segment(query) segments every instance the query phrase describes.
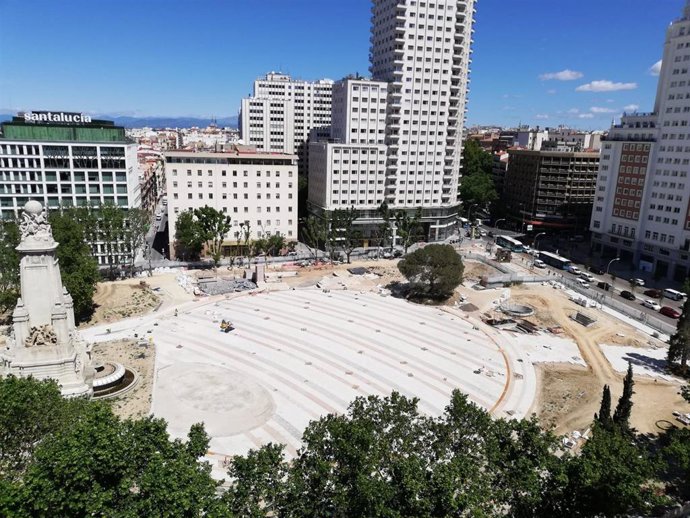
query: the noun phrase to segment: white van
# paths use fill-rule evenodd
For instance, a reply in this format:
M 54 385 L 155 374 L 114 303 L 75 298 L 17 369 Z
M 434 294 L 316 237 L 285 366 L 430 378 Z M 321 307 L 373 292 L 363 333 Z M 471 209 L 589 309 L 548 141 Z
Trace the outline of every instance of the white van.
M 539 259 L 535 259 L 533 264 L 534 264 L 535 267 L 540 268 L 545 268 L 546 266 L 547 265 L 543 261 Z
M 584 279 L 582 278 L 577 278 L 576 281 L 581 286 L 586 289 L 590 287 L 589 283 Z
M 589 282 L 594 282 L 595 280 L 595 278 L 590 274 L 586 272 L 582 272 L 581 274 L 580 272 L 580 278 L 585 280 Z
M 664 288 L 663 293 L 664 298 L 672 299 L 673 300 L 677 301 L 683 299 L 685 295 L 684 293 L 671 289 L 665 289 Z

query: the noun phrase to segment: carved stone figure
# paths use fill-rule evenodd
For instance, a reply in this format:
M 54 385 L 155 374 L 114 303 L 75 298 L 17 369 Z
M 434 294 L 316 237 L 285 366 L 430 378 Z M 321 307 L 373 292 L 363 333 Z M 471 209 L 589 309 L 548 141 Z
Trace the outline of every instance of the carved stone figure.
M 46 324 L 38 327 L 32 326 L 29 335 L 25 341 L 25 346 L 30 347 L 50 345 L 57 345 L 57 337 L 52 327 L 48 324 Z
M 40 240 L 52 240 L 52 232 L 48 222 L 45 210 L 39 202 L 35 201 L 29 201 L 25 206 L 20 224 L 20 228 L 22 240 L 28 238 L 32 238 Z

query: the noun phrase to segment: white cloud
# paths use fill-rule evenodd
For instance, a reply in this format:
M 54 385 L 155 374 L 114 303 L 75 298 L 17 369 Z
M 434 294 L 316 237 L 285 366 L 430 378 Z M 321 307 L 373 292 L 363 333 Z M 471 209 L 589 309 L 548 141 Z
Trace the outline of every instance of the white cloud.
M 536 117 L 534 118 L 543 120 L 545 119 L 549 119 L 549 115 L 547 114 L 538 114 L 534 116 Z
M 548 89 L 546 93 L 550 95 L 553 95 L 557 93 L 557 90 L 553 89 Z
M 579 113 L 580 110 L 576 108 L 572 108 L 568 110 L 567 113 L 571 114 L 575 114 Z
M 648 71 L 650 75 L 657 76 L 660 74 L 661 64 L 662 66 L 662 60 L 659 60 L 650 67 Z
M 539 79 L 543 81 L 546 80 L 552 80 L 567 81 L 579 79 L 583 77 L 583 73 L 567 69 L 558 72 L 550 73 L 545 73 L 540 75 Z
M 622 109 L 626 112 L 634 112 L 638 110 L 639 109 L 639 105 L 635 104 L 629 104 L 631 105 L 627 105 Z
M 597 80 L 579 86 L 575 90 L 580 92 L 584 91 L 589 92 L 605 92 L 625 90 L 632 90 L 637 88 L 637 83 L 628 83 L 614 82 L 607 80 Z
M 589 119 L 594 118 L 594 115 L 591 113 L 582 113 L 578 115 L 578 118 L 585 119 Z
M 617 111 L 618 110 L 608 108 L 598 107 L 591 107 L 590 110 L 593 113 L 598 114 L 613 113 Z

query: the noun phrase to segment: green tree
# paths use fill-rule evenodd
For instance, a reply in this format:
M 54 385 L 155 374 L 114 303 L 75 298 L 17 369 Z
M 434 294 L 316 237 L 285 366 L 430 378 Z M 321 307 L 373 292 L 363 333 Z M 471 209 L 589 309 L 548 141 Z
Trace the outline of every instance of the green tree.
M 431 244 L 408 255 L 398 263 L 398 268 L 410 283 L 410 294 L 415 297 L 427 297 L 437 299 L 444 299 L 450 296 L 454 290 L 462 281 L 464 266 L 460 257 L 450 245 Z
M 592 436 L 585 444 L 580 455 L 569 460 L 567 467 L 567 487 L 561 492 L 563 516 L 577 517 L 611 516 L 623 516 L 633 512 L 647 512 L 658 500 L 653 491 L 654 475 L 658 468 L 648 451 L 634 443 L 627 434 L 622 433 L 617 427 L 608 430 L 595 423 Z
M 4 312 L 9 309 L 14 307 L 19 296 L 20 285 L 19 270 L 20 257 L 16 249 L 20 242 L 20 232 L 17 223 L 13 218 L 6 220 L 0 220 L 0 311 Z
M 485 208 L 492 203 L 496 202 L 499 197 L 492 178 L 490 175 L 483 173 L 478 173 L 469 176 L 463 175 L 462 181 L 460 187 L 460 196 L 464 206 L 469 206 L 473 204 Z
M 464 147 L 462 157 L 462 163 L 463 181 L 467 177 L 479 174 L 491 175 L 493 167 L 493 158 L 491 154 L 483 149 L 477 141 L 472 139 L 467 139 L 464 143 Z
M 102 204 L 98 209 L 93 209 L 97 221 L 99 238 L 103 243 L 103 248 L 108 268 L 109 277 L 113 277 L 115 268 L 120 266 L 122 259 L 125 234 L 125 217 L 124 210 L 120 207 L 110 202 Z
M 73 207 L 49 212 L 49 221 L 51 225 L 54 238 L 59 244 L 55 253 L 58 259 L 63 283 L 73 300 L 74 315 L 77 320 L 87 320 L 93 313 L 93 298 L 100 275 L 97 260 L 93 257 L 91 248 L 87 242 L 87 231 L 83 223 L 90 220 L 84 218 L 89 213 Z
M 404 250 L 404 253 L 407 254 L 408 248 L 421 236 L 422 228 L 421 224 L 422 212 L 421 207 L 416 209 L 414 215 L 410 216 L 408 212 L 403 210 L 400 210 L 395 213 L 395 223 L 397 235 Z
M 384 247 L 389 244 L 392 250 L 393 244 L 393 235 L 392 220 L 394 216 L 393 212 L 390 209 L 386 201 L 383 201 L 376 211 L 382 217 L 382 223 L 378 225 L 379 246 Z
M 279 254 L 281 250 L 285 248 L 286 244 L 285 237 L 278 232 L 266 237 L 266 252 L 271 256 L 275 256 Z
M 183 260 L 194 260 L 198 259 L 202 249 L 204 241 L 202 237 L 200 228 L 197 220 L 195 219 L 193 209 L 189 209 L 179 214 L 175 225 L 176 255 L 180 255 Z
M 0 485 L 0 512 L 3 516 L 44 517 L 120 516 L 130 518 L 141 516 L 230 516 L 222 512 L 217 495 L 218 484 L 210 475 L 210 465 L 198 461 L 208 448 L 208 437 L 200 425 L 192 426 L 186 442 L 169 438 L 164 421 L 153 417 L 123 421 L 116 417 L 106 403 L 80 399 L 74 400 L 63 399 L 55 382 L 9 378 L 0 381 L 0 433 L 7 436 L 0 446 L 3 463 L 3 481 Z M 16 474 L 10 482 L 5 476 L 5 468 Z
M 223 500 L 234 515 L 243 517 L 258 518 L 281 515 L 286 505 L 285 499 L 286 481 L 289 465 L 284 461 L 283 446 L 270 443 L 257 450 L 252 450 L 245 456 L 234 456 L 227 474 L 236 482 L 230 486 L 223 496 Z
M 129 261 L 129 269 L 133 274 L 134 268 L 134 262 L 139 251 L 143 249 L 145 242 L 147 233 L 150 228 L 150 217 L 149 213 L 140 208 L 131 208 L 126 211 L 125 219 L 124 238 L 127 254 Z
M 629 431 L 630 426 L 629 421 L 631 414 L 633 404 L 632 399 L 634 392 L 633 388 L 634 386 L 633 371 L 632 364 L 629 362 L 627 374 L 624 379 L 623 393 L 620 397 L 613 415 L 613 422 L 623 431 Z
M 602 398 L 599 412 L 595 415 L 595 419 L 602 427 L 607 429 L 611 428 L 612 421 L 611 410 L 611 396 L 610 389 L 608 385 L 604 385 L 602 394 Z
M 212 207 L 206 206 L 194 210 L 194 215 L 198 223 L 201 238 L 206 244 L 209 252 L 213 260 L 215 267 L 219 265 L 222 254 L 222 245 L 226 235 L 231 229 L 231 219 L 222 212 Z
M 0 477 L 15 481 L 21 480 L 33 457 L 34 452 L 42 440 L 53 435 L 72 422 L 83 409 L 86 401 L 77 399 L 63 399 L 56 381 L 51 380 L 39 381 L 32 378 L 21 378 L 10 375 L 0 379 L 0 473 Z
M 318 260 L 318 253 L 322 246 L 324 246 L 328 236 L 328 224 L 324 219 L 311 215 L 307 219 L 302 229 L 303 240 L 308 247 L 315 260 Z
M 667 356 L 668 363 L 672 365 L 677 363 L 682 373 L 687 373 L 688 369 L 688 361 L 690 354 L 690 318 L 689 314 L 690 306 L 690 297 L 687 297 L 683 305 L 682 313 L 677 323 L 676 331 L 671 337 L 669 341 L 669 346 Z
M 359 217 L 357 212 L 354 207 L 343 209 L 336 209 L 330 214 L 328 240 L 333 250 L 341 248 L 345 254 L 349 265 L 352 251 L 362 242 L 362 232 L 355 227 L 355 222 Z

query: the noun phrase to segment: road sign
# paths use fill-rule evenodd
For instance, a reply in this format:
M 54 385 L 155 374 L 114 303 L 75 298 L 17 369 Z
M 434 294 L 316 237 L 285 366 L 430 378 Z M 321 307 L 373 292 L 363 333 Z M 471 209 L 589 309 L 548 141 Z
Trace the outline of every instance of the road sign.
M 528 224 L 526 228 L 528 232 L 533 231 L 533 225 L 529 224 Z

